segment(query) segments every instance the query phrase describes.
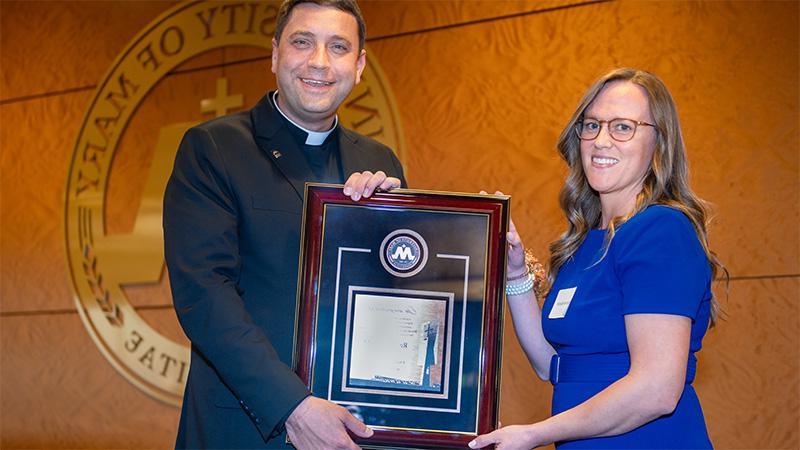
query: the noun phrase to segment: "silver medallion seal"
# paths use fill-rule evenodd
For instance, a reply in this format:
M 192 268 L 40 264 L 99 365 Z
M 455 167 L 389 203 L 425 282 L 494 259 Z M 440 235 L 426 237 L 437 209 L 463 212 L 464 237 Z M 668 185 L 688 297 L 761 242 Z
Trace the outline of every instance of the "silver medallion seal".
M 380 255 L 381 263 L 388 272 L 399 277 L 410 277 L 420 272 L 424 267 L 427 261 L 428 255 L 428 250 L 426 242 L 419 233 L 409 229 L 400 229 L 392 232 L 387 235 L 382 242 L 380 250 Z

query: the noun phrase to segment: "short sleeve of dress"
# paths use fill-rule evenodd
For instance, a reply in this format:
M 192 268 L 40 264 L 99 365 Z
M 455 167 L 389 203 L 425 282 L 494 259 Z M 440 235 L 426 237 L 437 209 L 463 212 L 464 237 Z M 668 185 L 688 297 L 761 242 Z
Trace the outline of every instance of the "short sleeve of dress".
M 709 298 L 711 271 L 703 249 L 691 223 L 680 211 L 662 206 L 652 206 L 622 225 L 612 241 L 612 252 L 615 259 L 615 266 L 622 290 L 622 314 L 651 313 L 674 314 L 697 319 L 701 304 Z

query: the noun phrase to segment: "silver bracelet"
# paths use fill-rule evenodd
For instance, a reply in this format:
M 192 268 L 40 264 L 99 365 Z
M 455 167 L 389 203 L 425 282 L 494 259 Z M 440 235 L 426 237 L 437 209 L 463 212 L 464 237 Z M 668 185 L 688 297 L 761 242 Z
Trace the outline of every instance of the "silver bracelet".
M 523 294 L 532 291 L 534 287 L 535 282 L 534 278 L 532 274 L 528 273 L 523 282 L 516 284 L 506 284 L 506 296 L 514 296 Z

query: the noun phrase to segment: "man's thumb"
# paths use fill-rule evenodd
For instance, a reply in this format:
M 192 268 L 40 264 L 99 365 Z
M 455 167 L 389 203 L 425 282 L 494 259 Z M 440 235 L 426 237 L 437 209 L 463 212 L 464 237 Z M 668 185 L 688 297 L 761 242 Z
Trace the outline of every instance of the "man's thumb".
M 367 427 L 364 423 L 357 419 L 348 412 L 345 416 L 343 421 L 348 430 L 352 431 L 356 436 L 367 438 L 372 436 L 374 432 L 371 428 Z

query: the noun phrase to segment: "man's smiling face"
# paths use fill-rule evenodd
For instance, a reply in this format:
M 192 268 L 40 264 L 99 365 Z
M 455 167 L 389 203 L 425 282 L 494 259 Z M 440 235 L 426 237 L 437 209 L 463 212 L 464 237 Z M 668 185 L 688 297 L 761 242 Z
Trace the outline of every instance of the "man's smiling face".
M 302 3 L 293 9 L 279 42 L 273 39 L 272 70 L 276 75 L 279 92 L 278 104 L 282 111 L 294 121 L 307 129 L 321 131 L 329 129 L 339 106 L 359 81 L 365 65 L 365 51 L 359 49 L 358 26 L 355 17 L 344 11 L 331 7 L 325 7 L 310 3 Z

